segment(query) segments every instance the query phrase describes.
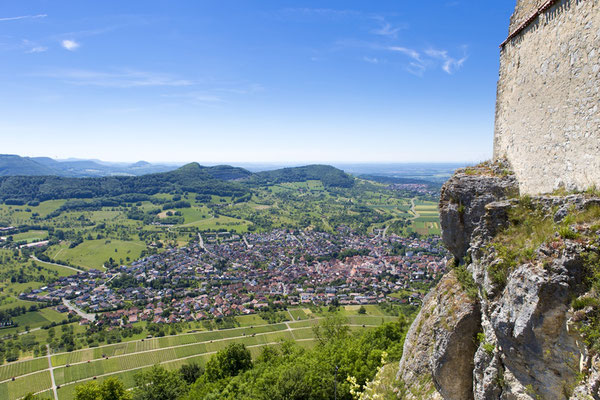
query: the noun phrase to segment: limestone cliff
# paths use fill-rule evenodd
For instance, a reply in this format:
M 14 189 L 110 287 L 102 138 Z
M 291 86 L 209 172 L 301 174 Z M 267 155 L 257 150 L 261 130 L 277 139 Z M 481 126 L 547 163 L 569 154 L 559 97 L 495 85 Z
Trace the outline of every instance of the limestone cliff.
M 444 239 L 456 260 L 449 273 L 426 298 L 421 311 L 408 333 L 397 379 L 401 382 L 400 396 L 407 399 L 481 400 L 486 399 L 599 399 L 600 367 L 596 355 L 600 345 L 600 259 L 599 254 L 600 200 L 594 193 L 558 196 L 518 197 L 514 176 L 502 165 L 485 164 L 479 167 L 458 171 L 442 190 L 440 209 Z

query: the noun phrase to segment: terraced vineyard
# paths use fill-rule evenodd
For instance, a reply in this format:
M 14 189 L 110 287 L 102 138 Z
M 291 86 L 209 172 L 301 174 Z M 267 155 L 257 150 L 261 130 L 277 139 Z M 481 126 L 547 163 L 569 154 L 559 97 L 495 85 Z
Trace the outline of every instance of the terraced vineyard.
M 303 346 L 310 347 L 315 345 L 313 327 L 321 320 L 322 314 L 313 314 L 307 309 L 294 309 L 289 311 L 295 321 L 273 324 L 254 325 L 214 331 L 189 332 L 173 336 L 143 339 L 51 355 L 52 371 L 50 371 L 47 356 L 8 364 L 0 367 L 0 399 L 17 400 L 30 392 L 43 394 L 47 397 L 53 398 L 51 372 L 57 386 L 57 392 L 59 400 L 69 400 L 74 398 L 74 390 L 77 384 L 91 380 L 101 381 L 108 377 L 117 377 L 123 381 L 127 387 L 133 387 L 135 374 L 158 363 L 169 369 L 175 369 L 186 363 L 195 361 L 203 365 L 213 354 L 234 342 L 245 344 L 254 356 L 258 355 L 263 346 L 278 346 L 283 340 L 293 340 Z M 342 309 L 340 314 L 345 315 L 352 330 L 370 329 L 387 321 L 392 321 L 396 317 L 384 315 L 377 306 L 368 306 L 368 315 L 357 315 L 355 310 L 351 308 Z M 256 316 L 248 316 L 246 322 L 260 322 Z

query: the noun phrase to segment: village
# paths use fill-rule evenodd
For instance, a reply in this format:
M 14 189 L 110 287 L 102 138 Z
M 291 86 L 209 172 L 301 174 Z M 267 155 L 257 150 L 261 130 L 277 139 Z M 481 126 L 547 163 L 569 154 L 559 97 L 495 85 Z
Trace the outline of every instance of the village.
M 83 318 L 83 323 L 99 320 L 112 325 L 132 324 L 141 321 L 164 323 L 201 320 L 254 313 L 275 308 L 303 305 L 354 305 L 393 302 L 419 305 L 425 291 L 411 290 L 417 287 L 427 287 L 437 280 L 445 271 L 448 255 L 438 237 L 409 238 L 392 235 L 386 237 L 385 232 L 377 231 L 368 235 L 360 235 L 343 226 L 334 233 L 307 231 L 275 230 L 269 233 L 209 237 L 204 240 L 200 234 L 198 241 L 186 247 L 167 249 L 163 252 L 103 271 L 94 269 L 59 279 L 41 288 L 20 295 L 20 299 L 57 305 L 60 312 L 75 311 Z

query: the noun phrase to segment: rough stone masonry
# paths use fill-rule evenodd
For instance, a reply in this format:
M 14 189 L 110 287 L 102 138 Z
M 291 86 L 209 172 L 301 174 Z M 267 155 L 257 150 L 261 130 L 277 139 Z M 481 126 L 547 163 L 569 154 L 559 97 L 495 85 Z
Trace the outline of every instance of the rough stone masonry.
M 522 194 L 548 193 L 560 188 L 571 190 L 585 190 L 593 186 L 600 187 L 600 0 L 518 0 L 511 22 L 508 39 L 501 47 L 500 77 L 498 82 L 494 147 L 494 159 L 506 158 L 514 170 Z

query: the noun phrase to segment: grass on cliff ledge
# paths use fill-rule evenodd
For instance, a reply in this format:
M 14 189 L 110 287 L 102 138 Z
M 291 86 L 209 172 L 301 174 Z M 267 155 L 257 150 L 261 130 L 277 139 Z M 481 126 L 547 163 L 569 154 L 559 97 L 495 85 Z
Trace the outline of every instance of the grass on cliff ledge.
M 498 160 L 496 161 L 486 161 L 481 163 L 474 166 L 469 166 L 464 168 L 463 172 L 467 175 L 485 175 L 501 177 L 505 177 L 514 174 L 506 160 Z
M 573 210 L 561 223 L 555 223 L 553 219 L 555 210 L 546 213 L 540 208 L 535 205 L 529 197 L 521 197 L 517 206 L 512 208 L 509 212 L 509 226 L 497 235 L 490 244 L 497 252 L 498 260 L 487 268 L 491 281 L 503 288 L 511 271 L 519 265 L 534 261 L 538 257 L 537 250 L 542 244 L 553 242 L 559 247 L 563 240 L 580 240 L 591 239 L 600 228 L 600 206 L 594 205 L 583 211 L 577 212 Z M 585 224 L 588 227 L 586 233 L 580 233 L 577 228 Z
M 512 208 L 509 212 L 509 226 L 497 235 L 491 244 L 496 250 L 499 260 L 488 268 L 489 276 L 494 283 L 503 287 L 511 271 L 519 265 L 532 260 L 536 249 L 554 235 L 556 228 L 551 215 L 545 215 L 541 210 L 536 208 L 529 197 L 522 197 L 517 206 Z
M 520 198 L 518 205 L 509 211 L 509 226 L 497 235 L 490 245 L 497 251 L 498 261 L 488 267 L 488 273 L 493 282 L 503 289 L 511 271 L 518 266 L 530 262 L 543 263 L 544 267 L 552 260 L 552 254 L 546 259 L 536 251 L 545 243 L 558 256 L 564 247 L 566 241 L 578 242 L 582 249 L 580 255 L 584 270 L 584 281 L 586 294 L 574 299 L 571 304 L 575 313 L 573 319 L 591 353 L 600 355 L 600 205 L 592 205 L 582 211 L 571 210 L 561 223 L 554 223 L 554 211 L 545 213 L 528 198 Z M 586 195 L 597 197 L 594 193 L 587 191 Z

